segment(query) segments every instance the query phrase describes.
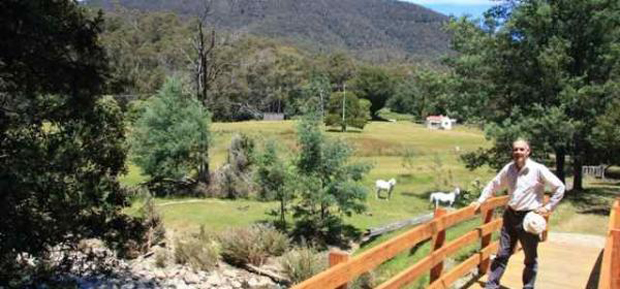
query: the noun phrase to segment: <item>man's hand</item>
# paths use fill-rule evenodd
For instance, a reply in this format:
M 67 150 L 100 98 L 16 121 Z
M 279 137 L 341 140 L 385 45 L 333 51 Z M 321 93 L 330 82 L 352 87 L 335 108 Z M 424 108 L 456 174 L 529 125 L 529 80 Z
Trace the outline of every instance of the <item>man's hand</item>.
M 546 216 L 550 214 L 550 211 L 544 207 L 541 207 L 539 208 L 535 211 L 538 215 L 539 214 L 543 216 Z
M 474 207 L 476 212 L 479 211 L 481 204 L 479 202 L 475 201 L 471 203 L 470 206 Z

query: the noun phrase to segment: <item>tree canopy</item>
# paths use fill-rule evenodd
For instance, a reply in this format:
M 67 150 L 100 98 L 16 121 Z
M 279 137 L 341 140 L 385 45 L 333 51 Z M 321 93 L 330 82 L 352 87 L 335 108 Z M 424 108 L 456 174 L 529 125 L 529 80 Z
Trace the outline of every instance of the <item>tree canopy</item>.
M 109 70 L 107 58 L 98 40 L 102 20 L 101 15 L 91 17 L 73 1 L 26 1 L 10 0 L 0 2 L 0 84 L 0 273 L 0 285 L 4 285 L 18 269 L 15 260 L 17 254 L 24 252 L 36 257 L 44 255 L 52 246 L 62 243 L 70 245 L 80 238 L 106 236 L 120 216 L 120 209 L 124 203 L 124 197 L 116 177 L 125 170 L 124 125 L 120 108 L 112 98 L 101 96 L 105 92 Z
M 618 80 L 620 27 L 620 4 L 616 1 L 510 1 L 487 12 L 484 25 L 480 28 L 463 18 L 452 22 L 451 29 L 455 36 L 453 46 L 460 54 L 449 62 L 454 69 L 458 80 L 458 87 L 465 95 L 462 107 L 472 107 L 466 103 L 474 100 L 485 109 L 478 111 L 479 117 L 492 124 L 487 130 L 487 135 L 495 140 L 495 145 L 492 149 L 467 157 L 470 161 L 477 160 L 480 164 L 485 159 L 497 165 L 498 154 L 506 154 L 510 141 L 517 135 L 529 138 L 536 149 L 542 156 L 552 152 L 555 156 L 557 173 L 563 180 L 565 156 L 570 156 L 574 178 L 574 188 L 581 189 L 581 165 L 603 161 L 597 155 L 594 141 L 590 136 L 596 124 L 597 116 L 603 113 L 616 94 L 612 90 Z
M 187 177 L 194 177 L 192 173 L 197 173 L 200 180 L 207 181 L 209 156 L 208 151 L 211 140 L 209 130 L 210 114 L 195 97 L 183 91 L 183 87 L 178 79 L 170 78 L 165 83 L 157 95 L 148 100 L 145 111 L 135 123 L 131 136 L 133 161 L 154 181 L 170 180 L 177 181 Z

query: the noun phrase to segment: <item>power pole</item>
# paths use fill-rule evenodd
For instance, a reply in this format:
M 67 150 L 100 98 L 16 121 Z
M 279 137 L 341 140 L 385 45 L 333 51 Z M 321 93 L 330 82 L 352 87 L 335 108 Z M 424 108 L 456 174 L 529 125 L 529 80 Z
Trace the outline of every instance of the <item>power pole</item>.
M 345 116 L 346 110 L 346 84 L 343 84 L 343 91 L 342 110 L 342 123 L 341 128 L 342 132 L 345 132 L 346 130 L 346 120 Z

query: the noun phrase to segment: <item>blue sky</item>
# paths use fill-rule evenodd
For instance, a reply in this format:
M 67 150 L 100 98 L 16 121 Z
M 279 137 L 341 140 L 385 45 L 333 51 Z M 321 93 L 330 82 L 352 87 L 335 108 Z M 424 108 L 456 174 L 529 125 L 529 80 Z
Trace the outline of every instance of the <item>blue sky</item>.
M 421 5 L 441 13 L 448 15 L 460 16 L 468 14 L 474 17 L 482 17 L 482 13 L 494 5 L 494 2 L 490 0 L 402 0 L 404 1 L 413 3 Z

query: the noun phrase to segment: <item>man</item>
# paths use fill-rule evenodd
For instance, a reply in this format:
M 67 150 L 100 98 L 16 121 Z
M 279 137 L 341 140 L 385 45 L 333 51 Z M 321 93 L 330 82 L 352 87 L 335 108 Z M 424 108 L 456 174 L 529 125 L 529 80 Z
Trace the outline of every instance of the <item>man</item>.
M 483 202 L 495 193 L 505 188 L 508 190 L 509 200 L 503 216 L 504 221 L 501 232 L 500 241 L 500 247 L 496 257 L 492 263 L 489 278 L 485 288 L 490 289 L 500 288 L 499 282 L 505 270 L 508 261 L 514 249 L 518 239 L 522 245 L 525 256 L 523 275 L 523 288 L 534 288 L 537 269 L 537 250 L 539 237 L 524 230 L 522 225 L 523 219 L 528 212 L 533 211 L 542 215 L 548 214 L 555 209 L 564 194 L 565 186 L 550 170 L 543 165 L 529 159 L 530 151 L 529 143 L 523 139 L 519 139 L 512 144 L 512 155 L 513 161 L 505 166 L 498 174 L 483 190 L 478 200 L 472 204 L 477 210 Z M 549 185 L 554 193 L 549 203 L 543 206 L 545 185 Z

